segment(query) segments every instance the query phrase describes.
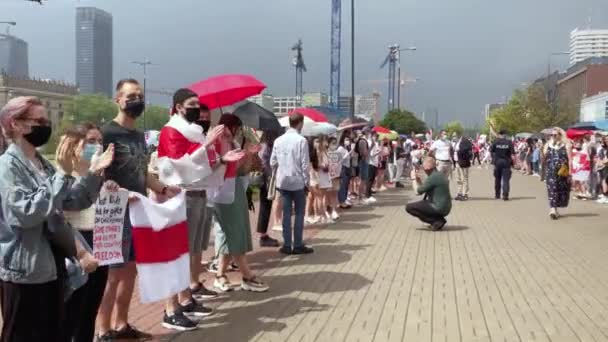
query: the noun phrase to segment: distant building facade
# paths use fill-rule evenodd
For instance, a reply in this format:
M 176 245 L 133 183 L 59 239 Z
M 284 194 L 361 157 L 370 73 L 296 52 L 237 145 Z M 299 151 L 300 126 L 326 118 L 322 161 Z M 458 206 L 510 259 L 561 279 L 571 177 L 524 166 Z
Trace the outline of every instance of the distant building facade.
M 350 113 L 351 113 L 352 100 L 352 96 L 339 96 L 338 101 L 338 110 L 343 112 Z
M 366 118 L 366 120 L 377 119 L 379 100 L 379 94 L 373 94 L 369 95 L 355 95 L 355 114 L 362 117 Z
M 255 103 L 269 111 L 274 112 L 274 98 L 275 97 L 270 94 L 261 94 L 248 98 L 248 101 Z
M 101 93 L 111 98 L 113 91 L 113 29 L 112 16 L 108 13 L 95 7 L 79 7 L 76 11 L 76 79 L 81 92 L 88 94 Z
M 608 57 L 608 30 L 602 29 L 585 29 L 581 30 L 577 28 L 570 33 L 570 64 L 573 65 L 593 57 Z
M 487 104 L 486 103 L 484 112 L 485 114 L 485 119 L 488 120 L 492 112 L 501 108 L 505 106 L 505 104 L 503 103 L 495 103 L 491 104 Z
M 22 78 L 10 76 L 6 73 L 0 73 L 0 108 L 4 106 L 10 99 L 20 96 L 36 96 L 42 101 L 47 110 L 54 127 L 57 128 L 63 118 L 67 104 L 73 97 L 78 94 L 78 89 L 76 85 L 50 80 L 38 80 L 27 78 Z
M 581 102 L 579 121 L 595 121 L 608 119 L 608 92 L 603 92 L 591 97 L 584 98 Z
M 317 93 L 306 93 L 303 95 L 302 106 L 304 107 L 323 106 L 327 106 L 329 102 L 329 96 L 324 93 L 321 92 Z
M 28 44 L 23 40 L 11 35 L 0 34 L 0 72 L 4 71 L 7 74 L 16 77 L 22 77 L 26 78 L 29 77 Z
M 273 112 L 274 112 L 276 116 L 281 117 L 287 115 L 291 111 L 298 107 L 298 99 L 294 96 L 287 97 L 274 97 L 274 108 Z
M 583 98 L 595 96 L 600 93 L 608 91 L 608 57 L 601 58 L 595 57 L 587 59 L 572 66 L 561 76 L 558 82 L 558 94 L 559 102 L 574 105 L 575 114 L 580 112 L 580 105 Z

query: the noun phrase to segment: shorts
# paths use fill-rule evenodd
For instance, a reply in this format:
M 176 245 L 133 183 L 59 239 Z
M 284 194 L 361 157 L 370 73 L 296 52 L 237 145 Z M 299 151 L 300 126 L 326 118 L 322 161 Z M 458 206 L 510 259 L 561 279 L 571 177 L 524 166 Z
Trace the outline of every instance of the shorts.
M 387 162 L 385 161 L 381 161 L 379 166 L 378 169 L 382 170 L 386 170 L 387 166 Z
M 211 217 L 209 208 L 207 206 L 207 199 L 205 191 L 188 191 L 186 199 L 188 232 L 189 250 L 190 254 L 199 254 L 208 248 L 211 227 Z
M 334 178 L 336 179 L 332 179 L 332 186 L 331 190 L 334 191 L 339 191 L 340 187 L 340 185 L 341 179 L 339 178 Z
M 125 212 L 125 219 L 123 224 L 122 237 L 122 250 L 124 262 L 116 264 L 109 265 L 110 268 L 121 268 L 130 262 L 135 262 L 135 251 L 133 243 L 132 232 L 132 225 L 130 219 L 128 205 Z
M 359 177 L 360 177 L 362 181 L 367 181 L 369 178 L 369 168 L 370 170 L 369 164 L 365 163 L 361 163 L 359 166 Z
M 352 168 L 352 177 L 359 177 L 359 167 L 357 166 L 353 167 Z

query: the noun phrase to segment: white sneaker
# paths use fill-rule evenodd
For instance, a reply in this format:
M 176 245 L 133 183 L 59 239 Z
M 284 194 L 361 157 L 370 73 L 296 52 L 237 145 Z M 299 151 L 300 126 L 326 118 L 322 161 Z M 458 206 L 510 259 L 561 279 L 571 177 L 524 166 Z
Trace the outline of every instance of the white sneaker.
M 332 211 L 331 215 L 331 219 L 336 220 L 340 218 L 339 214 L 334 210 L 335 211 Z
M 352 201 L 347 199 L 344 204 L 351 206 L 353 205 L 353 202 Z
M 369 197 L 367 200 L 371 202 L 369 203 L 377 203 L 377 199 L 372 196 L 373 197 Z
M 222 293 L 228 292 L 233 290 L 233 286 L 232 285 L 226 277 L 217 277 L 214 281 L 213 285 L 217 292 Z
M 283 229 L 282 225 L 276 225 L 272 227 L 272 230 L 275 231 L 282 231 Z
M 314 216 L 312 217 L 308 217 L 306 220 L 307 223 L 313 225 L 319 223 L 319 222 L 321 218 L 318 216 Z

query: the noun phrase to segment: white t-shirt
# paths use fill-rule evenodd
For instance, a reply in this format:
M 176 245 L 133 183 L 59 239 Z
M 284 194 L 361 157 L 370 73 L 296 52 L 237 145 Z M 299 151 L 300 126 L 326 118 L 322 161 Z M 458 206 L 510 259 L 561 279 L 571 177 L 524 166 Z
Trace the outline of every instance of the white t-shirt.
M 435 158 L 439 161 L 449 161 L 451 160 L 450 155 L 451 141 L 436 140 L 433 144 L 431 148 L 431 150 L 435 152 Z
M 379 165 L 379 159 L 381 150 L 377 143 L 372 147 L 371 148 L 370 153 L 369 164 L 378 167 Z

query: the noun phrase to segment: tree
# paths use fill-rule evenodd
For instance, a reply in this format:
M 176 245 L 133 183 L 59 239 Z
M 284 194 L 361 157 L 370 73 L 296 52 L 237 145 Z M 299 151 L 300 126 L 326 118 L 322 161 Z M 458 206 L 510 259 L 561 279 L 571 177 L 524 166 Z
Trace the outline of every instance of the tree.
M 59 138 L 66 129 L 83 122 L 91 122 L 100 126 L 112 120 L 116 115 L 118 110 L 117 105 L 113 100 L 102 95 L 94 94 L 96 95 L 82 95 L 74 96 L 66 105 L 66 110 L 61 121 L 55 130 L 49 142 L 45 148 L 45 153 L 53 154 L 57 146 Z M 166 123 L 169 119 L 168 109 L 154 105 L 148 105 L 145 112 L 146 120 L 146 130 L 160 130 Z M 141 116 L 137 121 L 137 128 L 143 130 L 144 119 Z
M 379 124 L 384 127 L 392 130 L 396 131 L 401 134 L 408 134 L 412 132 L 422 133 L 428 131 L 425 123 L 417 118 L 414 113 L 404 110 L 395 109 L 387 113 Z
M 576 108 L 570 103 L 565 100 L 558 100 L 552 103 L 547 102 L 545 90 L 541 85 L 532 85 L 524 91 L 520 90 L 516 90 L 507 104 L 503 107 L 492 112 L 489 120 L 495 129 L 500 130 L 505 130 L 513 134 L 520 132 L 538 132 L 546 128 L 557 126 L 562 127 L 566 127 L 577 121 Z
M 465 130 L 462 124 L 458 121 L 453 121 L 448 123 L 447 123 L 444 128 L 447 132 L 449 136 L 453 136 L 451 135 L 455 133 L 459 136 L 462 136 Z

